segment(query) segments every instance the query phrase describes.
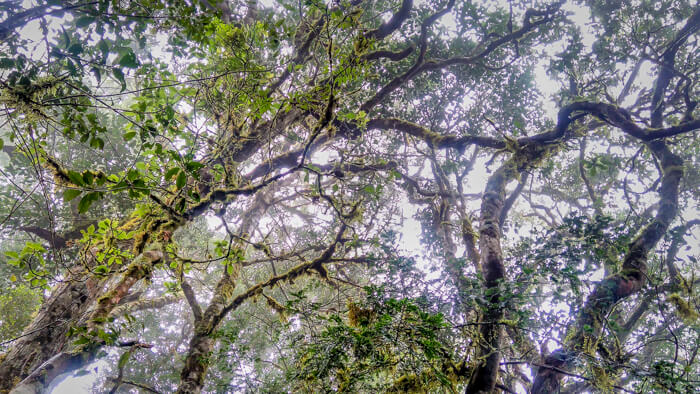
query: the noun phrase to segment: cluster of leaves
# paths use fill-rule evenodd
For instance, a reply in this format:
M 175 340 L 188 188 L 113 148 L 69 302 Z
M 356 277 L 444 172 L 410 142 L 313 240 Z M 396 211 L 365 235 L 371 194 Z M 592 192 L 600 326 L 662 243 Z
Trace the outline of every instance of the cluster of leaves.
M 0 342 L 4 342 L 13 339 L 22 333 L 23 329 L 27 326 L 33 317 L 41 302 L 41 296 L 40 292 L 23 285 L 19 285 L 8 289 L 0 294 Z M 0 344 L 0 350 L 4 346 Z
M 318 389 L 351 392 L 359 390 L 384 391 L 393 389 L 402 391 L 420 387 L 454 387 L 454 377 L 459 367 L 454 361 L 452 351 L 445 341 L 445 332 L 449 327 L 442 314 L 431 311 L 425 299 L 396 299 L 386 296 L 381 288 L 367 288 L 367 299 L 360 303 L 349 302 L 346 316 L 335 314 L 328 317 L 324 329 L 298 349 L 297 357 L 299 369 L 295 377 L 306 390 Z

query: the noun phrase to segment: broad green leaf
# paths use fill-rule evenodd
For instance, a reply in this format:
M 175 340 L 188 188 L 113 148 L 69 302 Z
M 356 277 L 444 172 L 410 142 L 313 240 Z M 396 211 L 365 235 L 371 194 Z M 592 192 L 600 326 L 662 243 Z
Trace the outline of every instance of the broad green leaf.
M 68 202 L 74 199 L 82 193 L 82 190 L 73 189 L 69 189 L 64 191 L 63 196 L 64 194 L 64 201 Z
M 169 180 L 173 178 L 180 170 L 180 168 L 176 167 L 169 169 L 165 174 L 164 176 L 166 180 Z
M 81 28 L 85 27 L 89 25 L 95 21 L 95 18 L 92 16 L 85 16 L 78 18 L 75 23 L 76 27 Z
M 90 143 L 91 147 L 101 150 L 103 150 L 105 144 L 103 139 L 102 141 L 102 139 L 98 137 L 93 137 L 95 138 L 92 138 Z
M 67 174 L 70 180 L 75 184 L 81 187 L 84 183 L 83 179 L 80 173 L 79 173 L 75 171 L 69 170 L 68 169 Z
M 13 59 L 9 58 L 0 58 L 0 68 L 5 69 L 9 69 L 15 67 L 15 62 Z
M 121 92 L 122 92 L 127 89 L 125 88 L 127 87 L 124 74 L 122 70 L 118 68 L 113 68 L 113 74 L 114 76 L 121 85 Z
M 97 192 L 93 192 L 86 194 L 81 200 L 78 205 L 78 211 L 79 213 L 83 213 L 87 212 L 87 211 L 94 201 L 95 202 L 99 197 L 99 196 Z
M 119 360 L 118 363 L 118 368 L 121 369 L 125 366 L 128 361 L 130 357 L 131 353 L 130 351 L 126 351 L 121 355 Z
M 180 171 L 180 173 L 179 173 L 176 181 L 176 185 L 177 189 L 182 189 L 185 185 L 187 180 L 187 176 L 185 172 L 184 171 Z
M 133 51 L 129 48 L 125 50 L 124 49 L 124 53 L 119 59 L 118 64 L 123 67 L 130 68 L 137 68 L 139 65 L 136 56 Z
M 82 175 L 83 180 L 86 185 L 91 185 L 93 182 L 94 178 L 93 174 L 89 171 L 84 171 Z

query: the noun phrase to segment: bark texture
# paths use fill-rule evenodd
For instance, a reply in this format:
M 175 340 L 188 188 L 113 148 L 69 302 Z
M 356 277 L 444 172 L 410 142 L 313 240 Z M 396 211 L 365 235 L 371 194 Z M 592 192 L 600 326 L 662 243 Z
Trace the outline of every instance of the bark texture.
M 76 316 L 83 316 L 95 300 L 97 284 L 95 280 L 87 280 L 77 273 L 57 287 L 47 301 L 43 303 L 35 318 L 25 330 L 23 334 L 6 353 L 0 356 L 0 392 L 8 392 L 13 386 L 21 381 L 37 368 L 53 356 L 63 351 L 69 343 L 68 331 Z
M 512 164 L 509 160 L 488 181 L 482 202 L 479 233 L 480 263 L 487 293 L 487 301 L 488 305 L 483 316 L 483 323 L 480 327 L 478 342 L 477 364 L 467 387 L 466 393 L 490 393 L 495 388 L 500 360 L 500 348 L 502 333 L 502 328 L 498 322 L 503 318 L 503 310 L 499 305 L 499 294 L 498 289 L 499 283 L 503 280 L 505 271 L 504 267 L 500 241 L 501 234 L 499 222 L 505 199 L 505 185 L 508 179 L 513 175 L 510 169 Z
M 515 148 L 511 158 L 504 163 L 488 180 L 482 200 L 479 233 L 480 266 L 483 278 L 487 303 L 479 330 L 478 347 L 476 358 L 476 364 L 466 390 L 467 393 L 490 393 L 496 388 L 501 352 L 500 348 L 503 334 L 503 328 L 501 321 L 504 317 L 504 311 L 501 299 L 502 295 L 499 288 L 505 278 L 505 270 L 501 246 L 501 228 L 502 218 L 507 212 L 505 188 L 508 182 L 517 178 L 520 172 L 536 164 L 544 156 L 552 149 L 540 144 L 535 144 L 528 146 Z
M 92 335 L 104 325 L 113 309 L 118 305 L 120 300 L 127 295 L 132 286 L 150 273 L 150 267 L 163 257 L 158 244 L 152 244 L 141 255 L 137 256 L 117 283 L 111 286 L 109 290 L 97 299 L 88 297 L 80 304 L 80 308 L 86 308 L 85 313 L 61 306 L 66 318 L 66 326 L 64 335 L 60 338 L 56 337 L 55 333 L 50 337 L 45 337 L 50 347 L 55 348 L 57 343 L 62 343 L 61 347 L 48 356 L 48 360 L 42 361 L 38 360 L 32 364 L 32 368 L 26 368 L 28 375 L 16 375 L 17 371 L 11 371 L 10 380 L 6 385 L 12 389 L 9 393 L 42 393 L 54 378 L 63 373 L 77 369 L 92 361 L 96 352 L 104 343 L 96 339 L 86 344 L 78 345 L 71 343 L 76 338 L 71 338 L 66 335 L 68 328 L 72 325 L 86 328 L 88 337 Z M 58 301 L 69 302 L 73 295 L 62 297 L 61 293 L 50 298 L 49 305 Z M 60 286 L 58 292 L 62 286 L 79 286 L 83 282 L 76 280 L 70 280 Z M 84 282 L 89 286 L 91 279 Z M 17 349 L 20 352 L 31 349 Z M 45 351 L 42 355 L 50 354 Z

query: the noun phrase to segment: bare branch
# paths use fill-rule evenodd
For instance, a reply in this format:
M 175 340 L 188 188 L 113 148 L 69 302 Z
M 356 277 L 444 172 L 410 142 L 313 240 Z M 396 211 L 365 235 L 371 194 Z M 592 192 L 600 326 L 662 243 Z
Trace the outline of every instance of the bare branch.
M 184 278 L 181 282 L 181 287 L 188 303 L 193 313 L 195 321 L 196 323 L 202 319 L 202 311 L 201 307 L 196 299 L 194 291 L 188 282 Z

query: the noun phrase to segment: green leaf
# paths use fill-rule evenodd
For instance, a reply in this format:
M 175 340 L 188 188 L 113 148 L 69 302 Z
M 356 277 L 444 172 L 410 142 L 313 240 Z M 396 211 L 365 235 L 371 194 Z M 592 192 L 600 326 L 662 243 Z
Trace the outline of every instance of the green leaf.
M 83 52 L 83 47 L 81 43 L 74 43 L 67 49 L 69 53 L 73 54 L 74 55 L 78 55 Z
M 194 161 L 190 161 L 185 164 L 186 169 L 191 172 L 195 172 L 204 167 L 204 164 Z
M 86 185 L 91 185 L 93 182 L 94 178 L 93 174 L 89 171 L 85 171 L 82 173 L 82 177 Z
M 78 18 L 75 23 L 76 27 L 81 28 L 85 27 L 89 25 L 95 21 L 95 18 L 92 16 L 85 16 Z
M 131 353 L 130 351 L 127 351 L 121 355 L 119 360 L 118 363 L 118 368 L 121 369 L 125 366 L 128 361 L 130 357 Z
M 106 58 L 108 56 L 109 52 L 109 46 L 108 42 L 104 39 L 103 39 L 98 42 L 97 47 L 102 53 L 102 56 Z
M 40 251 L 44 249 L 42 245 L 41 244 L 36 242 L 28 241 L 26 244 L 27 247 L 33 250 Z
M 127 49 L 123 51 L 125 52 L 121 57 L 118 62 L 119 65 L 123 67 L 130 68 L 137 68 L 139 65 L 136 56 L 133 51 L 132 49 L 128 48 Z
M 109 273 L 110 270 L 108 266 L 106 265 L 99 265 L 94 268 L 94 272 L 98 274 L 105 274 Z
M 121 85 L 121 92 L 122 92 L 127 89 L 125 88 L 127 87 L 124 74 L 122 70 L 118 68 L 114 68 L 113 70 L 113 74 L 114 76 Z
M 81 200 L 78 205 L 78 211 L 79 213 L 83 213 L 87 212 L 87 211 L 94 201 L 96 201 L 99 197 L 100 196 L 96 192 L 93 192 L 86 194 Z
M 83 185 L 84 183 L 82 176 L 77 172 L 75 171 L 69 170 L 68 169 L 67 174 L 70 180 L 75 184 L 79 186 Z
M 127 173 L 127 178 L 128 180 L 133 182 L 138 179 L 140 178 L 140 176 L 139 172 L 133 169 L 129 169 Z
M 124 134 L 123 137 L 125 141 L 128 141 L 132 139 L 136 136 L 137 132 L 133 131 L 132 131 Z
M 15 66 L 15 62 L 13 59 L 9 58 L 0 58 L 0 68 L 5 69 L 9 69 L 14 67 Z
M 169 169 L 165 174 L 165 180 L 169 180 L 173 178 L 180 170 L 178 167 L 176 167 Z
M 91 147 L 101 150 L 103 150 L 105 144 L 103 139 L 102 141 L 102 139 L 98 137 L 93 137 L 95 138 L 92 138 L 90 143 Z
M 180 171 L 176 181 L 176 185 L 177 189 L 181 189 L 185 186 L 187 179 L 186 173 L 184 171 Z
M 74 199 L 82 193 L 82 191 L 81 190 L 73 189 L 69 189 L 64 191 L 63 195 L 64 197 L 64 201 L 68 202 Z

